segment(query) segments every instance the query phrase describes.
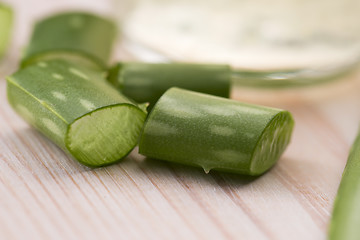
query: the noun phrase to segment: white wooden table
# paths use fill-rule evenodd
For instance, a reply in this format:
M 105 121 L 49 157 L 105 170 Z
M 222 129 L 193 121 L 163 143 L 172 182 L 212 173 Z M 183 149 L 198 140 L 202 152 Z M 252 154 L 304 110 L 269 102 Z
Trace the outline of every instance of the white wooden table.
M 42 2 L 51 5 L 55 2 L 37 0 L 31 1 L 17 0 L 11 2 L 20 13 L 10 54 L 1 68 L 0 89 L 0 239 L 226 239 L 237 239 L 254 240 L 269 239 L 300 240 L 325 239 L 333 202 L 350 146 L 356 134 L 360 117 L 360 73 L 354 74 L 347 79 L 324 87 L 283 92 L 264 92 L 246 89 L 236 89 L 233 93 L 233 98 L 286 108 L 294 114 L 296 125 L 291 145 L 276 166 L 260 178 L 250 178 L 233 174 L 213 173 L 206 174 L 200 169 L 146 159 L 137 154 L 137 148 L 120 164 L 94 170 L 84 167 L 68 157 L 62 151 L 18 117 L 7 103 L 5 75 L 15 70 L 19 57 L 19 48 L 25 45 L 29 31 L 29 20 L 36 16 L 37 3 Z M 118 49 L 117 58 L 128 59 L 132 57 L 124 50 Z

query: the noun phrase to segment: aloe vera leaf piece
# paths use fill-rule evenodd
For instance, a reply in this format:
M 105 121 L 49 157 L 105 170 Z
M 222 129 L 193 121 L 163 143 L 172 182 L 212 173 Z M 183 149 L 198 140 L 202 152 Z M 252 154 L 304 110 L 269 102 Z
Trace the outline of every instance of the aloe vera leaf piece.
M 53 60 L 45 62 L 40 62 L 18 71 L 7 79 L 7 89 L 8 99 L 11 105 L 19 115 L 80 162 L 85 165 L 92 167 L 98 167 L 114 163 L 125 157 L 137 144 L 138 137 L 146 117 L 146 112 L 111 86 L 101 77 L 101 73 L 89 69 L 85 67 L 61 60 Z
M 273 166 L 286 148 L 290 140 L 294 123 L 291 113 L 283 110 L 248 104 L 209 95 L 171 87 L 159 100 L 153 108 L 144 125 L 139 142 L 139 152 L 148 157 L 202 167 L 208 173 L 211 169 L 250 175 L 260 175 Z
M 112 20 L 86 12 L 68 12 L 51 16 L 36 23 L 32 34 L 30 42 L 25 52 L 21 65 L 24 67 L 35 62 L 58 58 L 65 59 L 88 67 L 104 69 L 108 64 L 117 29 L 115 24 Z
M 360 135 L 359 133 L 353 144 L 349 154 L 346 166 L 343 173 L 341 181 L 334 204 L 329 231 L 329 240 L 357 240 L 360 236 L 360 203 L 359 205 L 360 197 Z
M 12 26 L 13 20 L 13 13 L 12 9 L 8 6 L 0 3 L 0 58 L 2 58 L 5 52 L 8 45 L 11 33 Z
M 110 70 L 108 80 L 124 94 L 138 102 L 148 102 L 153 105 L 161 96 L 165 91 L 172 87 L 177 87 L 224 97 L 229 97 L 230 91 L 230 80 L 231 70 L 228 65 L 212 64 L 171 63 L 150 63 L 128 62 L 126 63 L 119 63 Z

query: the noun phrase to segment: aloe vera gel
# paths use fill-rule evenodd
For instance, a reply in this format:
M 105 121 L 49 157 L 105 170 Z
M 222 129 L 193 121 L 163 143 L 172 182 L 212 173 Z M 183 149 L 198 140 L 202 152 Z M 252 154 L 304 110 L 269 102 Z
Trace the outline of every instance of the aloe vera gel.
M 291 115 L 288 111 L 243 103 L 227 99 L 176 88 L 171 88 L 159 99 L 146 120 L 139 143 L 139 152 L 148 157 L 202 167 L 208 173 L 211 169 L 250 175 L 260 175 L 273 166 L 289 144 L 294 123 Z
M 137 144 L 138 137 L 146 117 L 146 111 L 113 88 L 103 79 L 101 73 L 63 60 L 53 60 L 49 61 L 42 61 L 18 71 L 7 78 L 7 90 L 9 102 L 18 114 L 82 164 L 92 167 L 97 167 L 111 164 L 124 158 Z

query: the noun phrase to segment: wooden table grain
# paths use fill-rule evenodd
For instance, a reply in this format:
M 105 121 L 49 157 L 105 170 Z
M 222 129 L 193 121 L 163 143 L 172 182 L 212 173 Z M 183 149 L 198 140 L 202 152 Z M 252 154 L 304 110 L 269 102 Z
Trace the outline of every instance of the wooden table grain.
M 19 50 L 27 41 L 26 19 L 23 15 L 17 26 L 10 53 L 0 69 L 0 239 L 217 239 L 241 239 L 248 240 L 279 239 L 308 240 L 325 239 L 333 202 L 351 144 L 356 135 L 360 118 L 360 73 L 356 72 L 344 79 L 327 85 L 307 89 L 283 91 L 236 88 L 231 96 L 235 99 L 286 108 L 294 114 L 296 125 L 291 145 L 275 167 L 258 179 L 232 174 L 213 172 L 206 174 L 200 169 L 143 158 L 137 152 L 137 147 L 122 163 L 98 169 L 89 169 L 77 163 L 16 115 L 7 102 L 5 76 L 15 70 L 19 59 Z M 117 57 L 124 59 L 132 58 L 121 46 L 117 52 Z M 25 13 L 23 2 L 16 0 L 13 4 Z

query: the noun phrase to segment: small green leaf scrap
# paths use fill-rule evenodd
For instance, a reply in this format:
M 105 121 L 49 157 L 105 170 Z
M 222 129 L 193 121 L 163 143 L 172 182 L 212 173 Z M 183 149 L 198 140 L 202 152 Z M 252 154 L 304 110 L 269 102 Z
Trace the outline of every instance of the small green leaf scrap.
M 8 6 L 1 3 L 0 4 L 0 58 L 2 58 L 7 48 L 9 41 L 11 33 L 12 26 L 13 20 L 13 13 L 12 9 Z

